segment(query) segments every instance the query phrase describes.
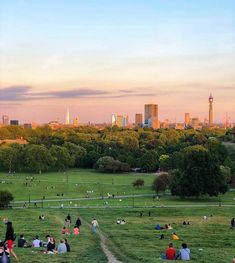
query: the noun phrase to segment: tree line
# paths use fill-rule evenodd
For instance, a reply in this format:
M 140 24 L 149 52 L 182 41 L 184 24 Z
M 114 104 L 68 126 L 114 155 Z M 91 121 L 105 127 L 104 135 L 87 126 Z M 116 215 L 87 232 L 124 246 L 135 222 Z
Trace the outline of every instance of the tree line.
M 39 127 L 35 129 L 25 129 L 21 127 L 14 126 L 0 127 L 0 139 L 14 139 L 22 137 L 27 140 L 28 144 L 24 145 L 4 143 L 0 144 L 0 170 L 11 172 L 27 171 L 40 173 L 53 170 L 62 171 L 66 169 L 75 167 L 88 168 L 95 168 L 99 171 L 104 172 L 125 172 L 133 169 L 145 172 L 165 171 L 171 173 L 174 179 L 172 182 L 173 187 L 172 193 L 179 195 L 188 195 L 187 191 L 181 192 L 181 185 L 185 189 L 191 184 L 195 185 L 195 189 L 201 187 L 200 194 L 203 194 L 208 187 L 214 184 L 216 190 L 208 194 L 214 194 L 225 191 L 226 185 L 235 183 L 235 155 L 234 140 L 235 129 L 226 130 L 222 129 L 203 129 L 199 131 L 191 129 L 180 130 L 168 129 L 153 130 L 149 128 L 123 129 L 117 127 L 107 128 L 101 130 L 90 127 L 80 127 L 74 128 L 66 127 L 55 130 L 53 130 L 48 126 Z M 198 195 L 197 191 L 190 188 L 189 192 Z

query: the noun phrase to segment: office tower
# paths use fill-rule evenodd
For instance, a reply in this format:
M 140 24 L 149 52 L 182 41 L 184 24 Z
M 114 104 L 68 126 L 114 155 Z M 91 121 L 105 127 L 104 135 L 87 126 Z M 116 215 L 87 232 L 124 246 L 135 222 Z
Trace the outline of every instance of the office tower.
M 76 126 L 77 127 L 79 123 L 79 121 L 78 117 L 74 119 L 73 122 L 73 126 Z
M 209 99 L 209 126 L 212 127 L 213 123 L 213 99 L 212 94 L 210 94 Z
M 70 123 L 70 117 L 69 108 L 67 108 L 66 119 L 66 125 L 69 125 Z
M 5 126 L 9 125 L 9 116 L 7 115 L 2 115 L 2 121 L 3 125 L 7 125 Z
M 128 125 L 128 115 L 124 115 L 123 117 L 122 124 L 123 127 L 127 127 Z
M 192 124 L 191 124 L 194 129 L 199 129 L 200 127 L 200 122 L 199 118 L 192 118 Z
M 143 125 L 143 115 L 141 114 L 135 114 L 135 126 L 140 127 Z
M 111 119 L 111 126 L 117 125 L 116 124 L 116 118 L 114 114 L 112 114 Z
M 158 105 L 156 104 L 145 104 L 145 125 L 149 127 L 151 127 L 155 129 L 157 129 L 160 125 L 158 119 Z
M 190 113 L 185 113 L 185 121 L 184 122 L 185 126 L 189 126 L 190 124 Z
M 121 115 L 117 115 L 116 118 L 116 125 L 119 127 L 123 127 L 123 116 Z
M 10 120 L 10 125 L 19 125 L 19 121 L 17 120 Z

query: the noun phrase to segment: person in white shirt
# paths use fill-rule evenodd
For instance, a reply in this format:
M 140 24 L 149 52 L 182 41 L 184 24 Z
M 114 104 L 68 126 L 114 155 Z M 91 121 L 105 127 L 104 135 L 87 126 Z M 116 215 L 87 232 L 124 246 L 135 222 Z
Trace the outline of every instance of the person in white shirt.
M 33 247 L 41 247 L 42 245 L 42 243 L 40 239 L 39 241 L 39 236 L 37 235 L 36 234 L 35 238 L 32 243 Z
M 182 246 L 183 247 L 179 250 L 181 259 L 185 261 L 190 260 L 190 249 L 188 248 L 187 247 L 186 243 L 183 243 Z

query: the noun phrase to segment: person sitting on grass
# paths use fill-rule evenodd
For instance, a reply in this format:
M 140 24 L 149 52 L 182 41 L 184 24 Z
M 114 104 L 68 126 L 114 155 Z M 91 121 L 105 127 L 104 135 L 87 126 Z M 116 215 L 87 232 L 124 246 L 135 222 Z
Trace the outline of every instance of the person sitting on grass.
M 157 224 L 155 227 L 156 230 L 159 230 L 164 229 L 159 225 L 161 224 Z
M 42 244 L 41 240 L 40 240 L 38 235 L 36 235 L 34 240 L 32 242 L 32 246 L 36 248 L 37 248 L 42 246 Z
M 52 237 L 50 237 L 50 240 L 48 244 L 47 243 L 47 248 L 45 252 L 45 253 L 50 254 L 55 254 L 57 252 L 55 248 L 55 239 Z
M 179 236 L 174 232 L 173 234 L 172 232 L 172 239 L 175 240 L 179 240 Z
M 67 249 L 67 252 L 70 252 L 70 245 L 68 243 L 67 239 L 63 239 L 65 240 L 65 244 Z
M 18 240 L 18 247 L 22 247 L 21 248 L 25 247 L 26 240 L 25 239 L 23 234 L 21 234 Z
M 126 224 L 126 223 L 124 219 L 122 219 L 120 224 L 122 225 Z
M 60 243 L 58 246 L 57 250 L 58 254 L 63 254 L 67 252 L 67 248 L 65 242 L 65 241 L 66 240 L 62 239 L 61 238 Z
M 23 234 L 21 234 L 18 240 L 18 247 L 25 248 L 32 247 L 32 245 L 28 243 L 25 239 Z
M 64 226 L 61 232 L 63 235 L 68 234 L 69 234 L 68 229 L 67 231 L 66 226 Z
M 165 238 L 164 234 L 161 234 L 160 236 L 160 240 L 165 239 Z
M 79 229 L 75 224 L 73 231 L 74 236 L 75 235 L 79 235 L 80 231 L 79 233 Z
M 180 260 L 186 261 L 190 260 L 190 250 L 191 249 L 187 248 L 187 244 L 186 243 L 182 243 L 182 246 L 180 250 L 179 249 L 179 253 L 177 253 L 176 259 L 180 257 L 182 259 Z
M 175 259 L 176 255 L 176 250 L 173 246 L 173 243 L 169 243 L 169 245 L 167 249 L 165 254 L 161 254 L 162 259 L 173 260 Z

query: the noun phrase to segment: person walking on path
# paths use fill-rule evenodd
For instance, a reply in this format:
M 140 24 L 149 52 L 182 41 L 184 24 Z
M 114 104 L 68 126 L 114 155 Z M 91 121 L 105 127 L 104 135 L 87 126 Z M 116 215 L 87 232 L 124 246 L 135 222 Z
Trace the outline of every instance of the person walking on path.
M 6 243 L 7 240 L 7 247 L 9 250 L 10 254 L 12 254 L 14 258 L 18 261 L 18 257 L 16 255 L 13 250 L 13 248 L 15 237 L 14 230 L 12 224 L 12 222 L 8 221 L 6 223 L 7 227 L 6 232 L 4 243 Z
M 76 221 L 76 224 L 75 224 L 79 229 L 82 224 L 80 218 L 78 217 Z
M 92 232 L 95 234 L 97 230 L 98 224 L 98 222 L 97 221 L 94 217 L 91 223 L 92 225 Z

